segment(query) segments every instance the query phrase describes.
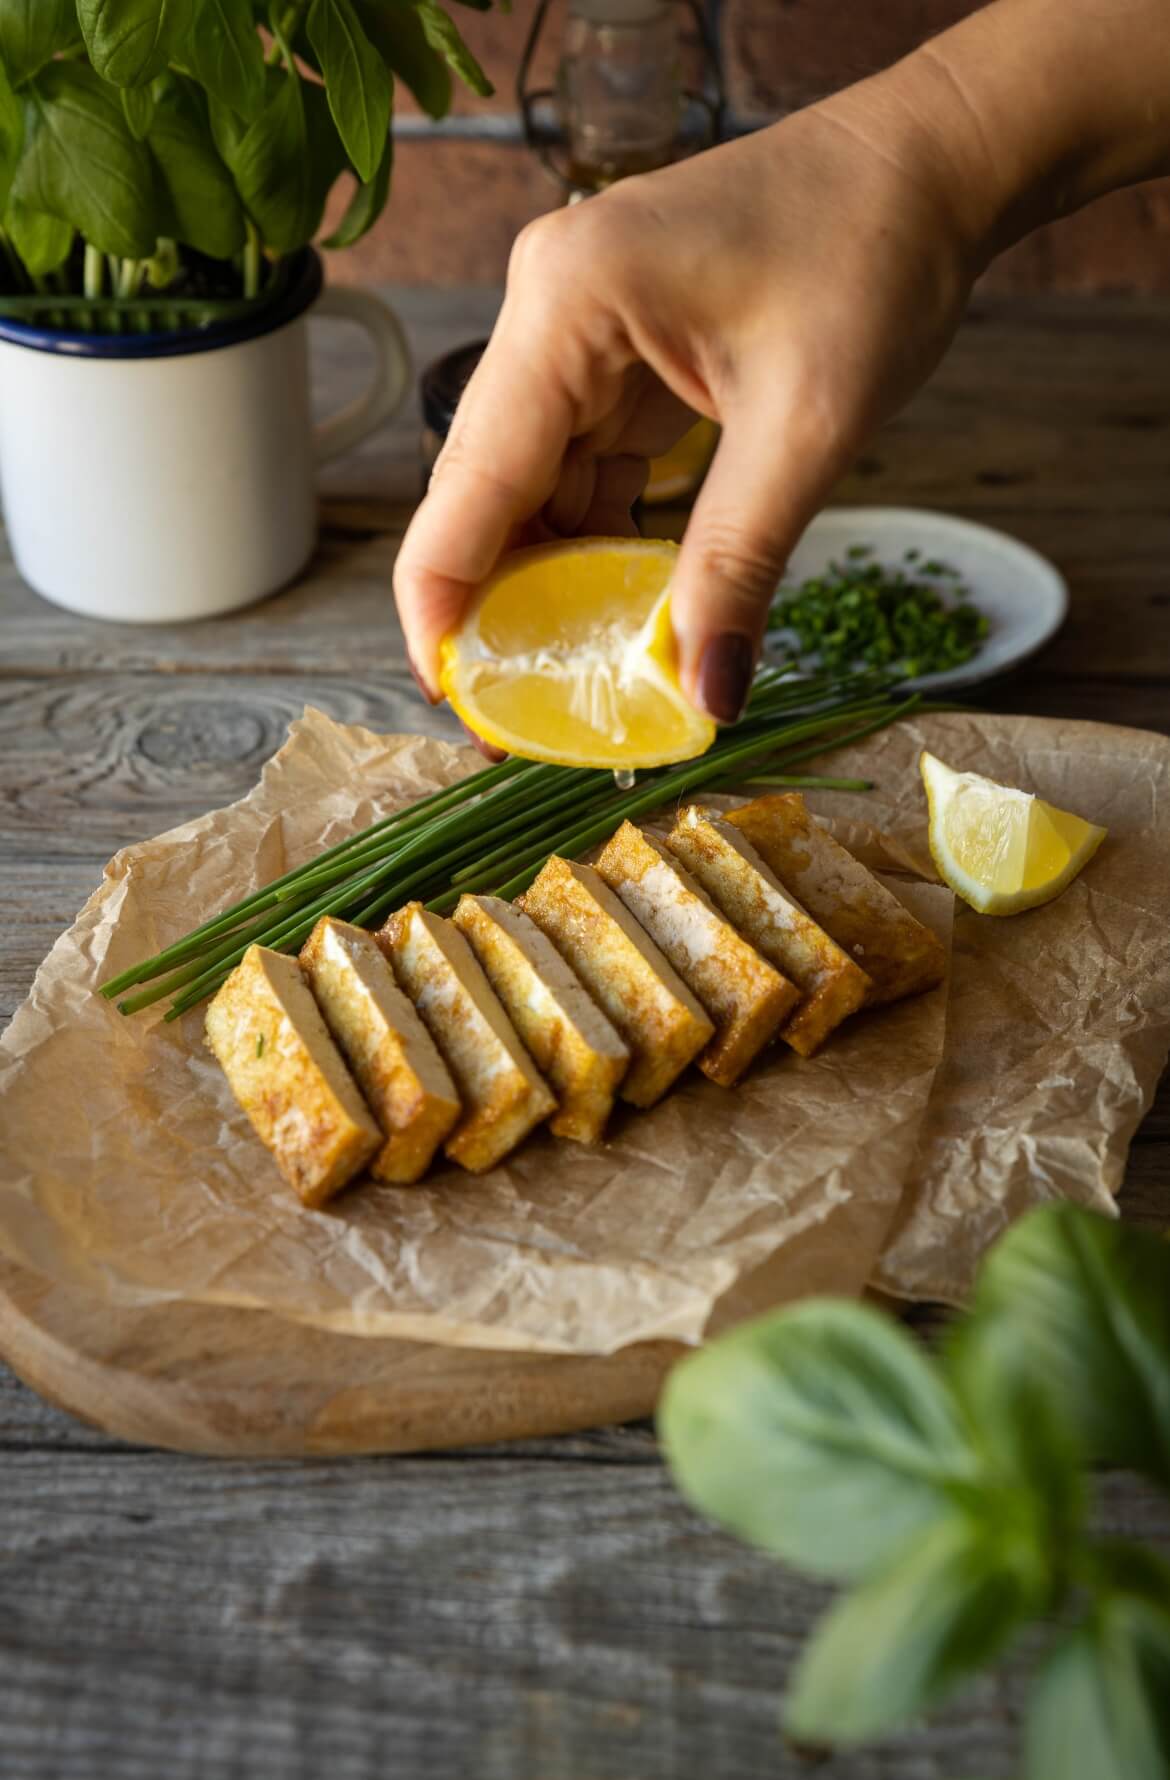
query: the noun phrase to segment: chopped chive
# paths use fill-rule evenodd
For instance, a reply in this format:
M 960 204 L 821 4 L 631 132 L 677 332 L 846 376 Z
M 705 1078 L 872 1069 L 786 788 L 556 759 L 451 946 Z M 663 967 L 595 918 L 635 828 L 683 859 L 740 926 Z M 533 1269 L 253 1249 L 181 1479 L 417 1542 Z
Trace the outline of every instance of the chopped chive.
M 798 666 L 814 663 L 834 676 L 856 667 L 869 667 L 905 678 L 942 671 L 972 659 L 988 629 L 988 619 L 977 611 L 957 569 L 937 559 L 919 563 L 920 551 L 913 547 L 903 552 L 901 567 L 885 567 L 864 544 L 846 549 L 844 562 L 831 561 L 824 573 L 780 590 L 769 617 L 769 629 L 793 634 L 796 645 L 789 658 Z

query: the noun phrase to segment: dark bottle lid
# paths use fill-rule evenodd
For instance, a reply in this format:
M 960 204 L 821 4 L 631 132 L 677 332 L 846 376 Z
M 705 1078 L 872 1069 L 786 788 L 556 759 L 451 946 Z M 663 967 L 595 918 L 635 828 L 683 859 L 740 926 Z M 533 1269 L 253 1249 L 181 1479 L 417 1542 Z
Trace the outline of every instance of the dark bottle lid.
M 421 374 L 420 384 L 422 410 L 425 426 L 445 440 L 461 396 L 487 345 L 486 339 L 459 348 L 428 365 Z

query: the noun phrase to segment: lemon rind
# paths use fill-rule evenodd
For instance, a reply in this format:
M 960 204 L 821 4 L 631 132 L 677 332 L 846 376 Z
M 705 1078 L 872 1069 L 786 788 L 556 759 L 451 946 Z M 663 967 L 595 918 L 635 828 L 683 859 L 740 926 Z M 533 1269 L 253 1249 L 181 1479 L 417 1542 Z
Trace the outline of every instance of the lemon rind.
M 946 778 L 956 779 L 970 776 L 950 767 L 923 749 L 918 760 L 928 806 L 928 843 L 931 856 L 940 876 L 951 890 L 978 913 L 995 917 L 1005 917 L 1042 906 L 1060 896 L 1082 872 L 1097 852 L 1108 831 L 1099 825 L 1086 822 L 1087 838 L 1057 875 L 1040 885 L 1013 893 L 988 890 L 960 866 L 943 842 L 938 798 Z M 1001 787 L 1007 793 L 1015 788 Z

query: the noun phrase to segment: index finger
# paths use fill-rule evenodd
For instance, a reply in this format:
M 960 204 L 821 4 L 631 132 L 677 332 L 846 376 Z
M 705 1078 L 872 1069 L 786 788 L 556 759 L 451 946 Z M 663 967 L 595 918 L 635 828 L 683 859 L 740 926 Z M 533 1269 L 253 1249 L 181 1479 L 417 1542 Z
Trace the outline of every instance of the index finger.
M 394 591 L 408 653 L 417 676 L 433 698 L 438 696 L 438 652 L 440 640 L 458 620 L 479 584 L 491 572 L 517 526 L 539 512 L 553 492 L 574 425 L 574 405 L 548 346 L 507 300 L 493 336 L 465 391 L 427 493 L 405 535 L 394 569 Z

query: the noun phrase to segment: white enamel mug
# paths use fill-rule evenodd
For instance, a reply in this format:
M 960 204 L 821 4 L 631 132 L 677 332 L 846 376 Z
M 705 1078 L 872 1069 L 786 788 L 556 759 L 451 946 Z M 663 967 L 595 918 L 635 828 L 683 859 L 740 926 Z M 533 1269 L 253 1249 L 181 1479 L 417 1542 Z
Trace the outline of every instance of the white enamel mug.
M 258 313 L 199 332 L 137 336 L 69 334 L 0 318 L 0 488 L 12 552 L 21 575 L 41 596 L 78 614 L 121 622 L 166 623 L 211 617 L 248 605 L 287 584 L 305 566 L 317 542 L 315 467 L 354 446 L 398 410 L 411 384 L 410 356 L 399 322 L 387 305 L 362 290 L 322 288 L 320 260 L 308 250 L 289 271 L 282 294 Z M 307 319 L 310 313 L 353 321 L 367 331 L 376 364 L 368 390 L 341 412 L 314 427 L 309 410 Z

